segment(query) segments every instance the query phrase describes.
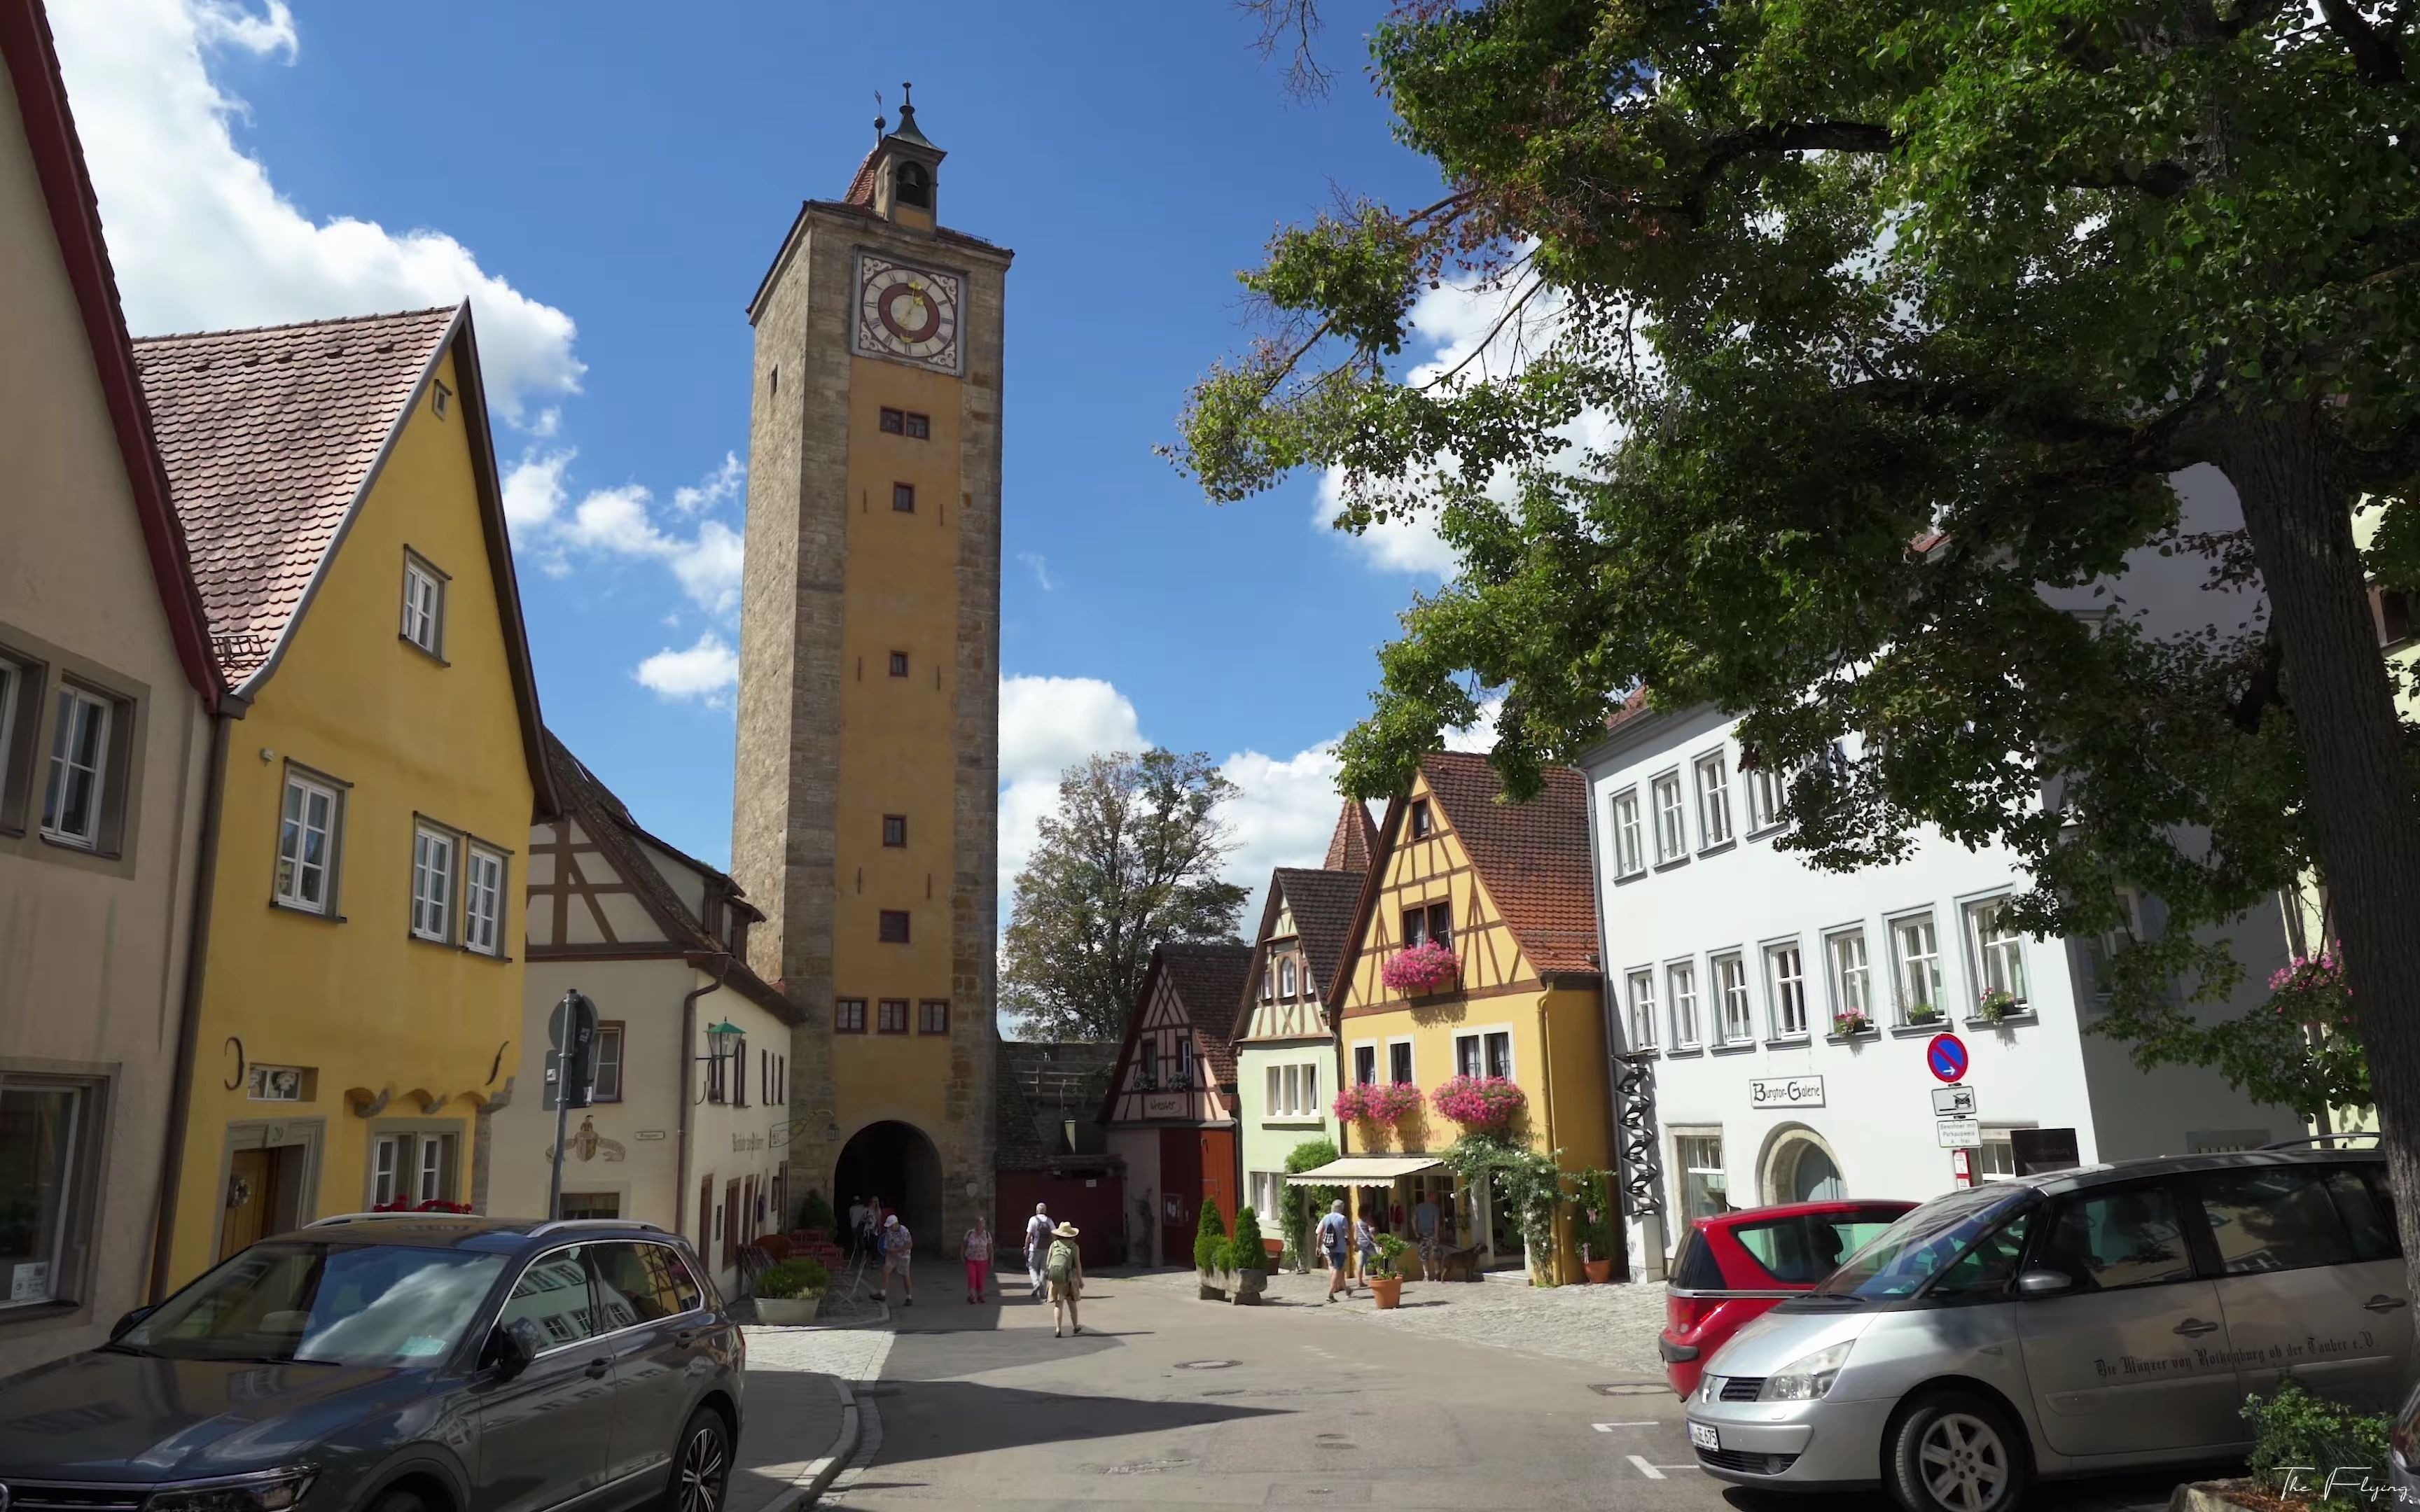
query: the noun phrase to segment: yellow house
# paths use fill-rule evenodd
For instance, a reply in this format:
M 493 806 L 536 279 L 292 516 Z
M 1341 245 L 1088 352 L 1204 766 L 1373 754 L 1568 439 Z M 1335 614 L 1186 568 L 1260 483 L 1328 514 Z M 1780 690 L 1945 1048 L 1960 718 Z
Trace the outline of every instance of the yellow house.
M 522 1055 L 522 855 L 534 818 L 553 807 L 468 305 L 455 308 L 140 342 L 136 355 L 222 671 L 250 710 L 240 726 L 221 725 L 205 818 L 197 932 L 203 959 L 190 990 L 171 1123 L 184 1130 L 163 1179 L 154 1290 L 174 1288 L 256 1238 L 330 1213 L 468 1197 L 477 1111 L 507 1095 Z
M 1548 768 L 1544 793 L 1530 804 L 1505 804 L 1496 773 L 1478 754 L 1443 753 L 1427 756 L 1408 790 L 1391 802 L 1379 831 L 1378 856 L 1357 911 L 1339 983 L 1331 991 L 1347 1087 L 1408 1084 L 1420 1089 L 1419 1107 L 1394 1119 L 1356 1119 L 1343 1126 L 1342 1150 L 1391 1187 L 1356 1186 L 1359 1210 L 1410 1236 L 1422 1202 L 1435 1202 L 1451 1228 L 1447 1247 L 1475 1250 L 1481 1265 L 1520 1265 L 1525 1251 L 1515 1215 L 1491 1182 L 1470 1189 L 1432 1158 L 1464 1132 L 1433 1104 L 1435 1090 L 1456 1076 L 1503 1077 L 1519 1088 L 1527 1105 L 1510 1132 L 1537 1152 L 1559 1151 L 1566 1171 L 1609 1167 L 1614 1137 L 1598 939 L 1592 904 L 1585 779 L 1575 769 Z M 1385 982 L 1386 963 L 1403 950 L 1433 941 L 1459 957 L 1458 977 L 1426 991 L 1400 991 Z M 1580 1257 L 1566 1217 L 1559 1221 L 1554 1279 L 1579 1280 Z

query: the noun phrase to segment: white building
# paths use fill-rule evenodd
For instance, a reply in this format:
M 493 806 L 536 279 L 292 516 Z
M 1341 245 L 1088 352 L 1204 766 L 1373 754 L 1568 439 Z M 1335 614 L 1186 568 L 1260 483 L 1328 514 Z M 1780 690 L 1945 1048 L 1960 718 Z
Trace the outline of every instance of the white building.
M 737 1294 L 739 1248 L 759 1235 L 791 1228 L 807 1190 L 791 1177 L 787 1056 L 798 1013 L 785 997 L 744 964 L 744 931 L 762 918 L 727 875 L 658 840 L 549 732 L 546 745 L 563 817 L 534 828 L 527 873 L 529 942 L 520 1077 L 485 1114 L 473 1202 L 485 1213 L 535 1217 L 545 1212 L 557 1115 L 543 1087 L 550 1016 L 567 990 L 577 988 L 596 1004 L 600 1021 L 591 1106 L 567 1114 L 562 1216 L 638 1218 L 689 1235 L 727 1294 Z
M 1581 764 L 1588 776 L 1604 969 L 1617 1055 L 1645 1051 L 1661 1220 L 1627 1226 L 1634 1274 L 1658 1274 L 1691 1216 L 1823 1196 L 1926 1199 L 1962 1180 L 2013 1174 L 2029 1151 L 2041 1166 L 2244 1147 L 2303 1132 L 2291 1111 L 2257 1103 L 2201 1069 L 2136 1070 L 2123 1042 L 2084 1032 L 2102 1001 L 2093 986 L 2101 943 L 2024 938 L 1999 924 L 1998 905 L 2031 885 L 2012 853 L 1927 836 L 1902 862 L 1846 874 L 1820 872 L 1773 843 L 1787 829 L 1775 774 L 1745 769 L 1732 721 L 1710 707 L 1663 714 L 1634 699 Z M 2202 591 L 2201 569 L 2146 553 L 2123 577 L 2124 601 L 2156 628 L 2240 620 L 2254 599 Z M 2265 980 L 2288 955 L 2282 918 L 2271 910 L 2230 931 L 2243 977 L 2233 1001 L 2204 1011 L 2237 1016 L 2265 999 Z M 1945 1031 L 1963 1041 L 1978 1127 L 1940 1130 L 1927 1046 Z M 2198 529 L 2226 530 L 2234 502 L 2223 487 L 2202 497 Z M 1985 1023 L 1978 1005 L 1994 988 L 2014 999 L 2004 1020 Z M 2053 595 L 2082 613 L 2099 607 L 2089 591 Z M 2157 900 L 2138 900 L 2141 927 L 2161 927 Z M 1956 1154 L 1942 1140 L 1978 1134 L 1979 1147 Z M 1839 1015 L 1862 1012 L 1870 1027 L 1841 1033 Z

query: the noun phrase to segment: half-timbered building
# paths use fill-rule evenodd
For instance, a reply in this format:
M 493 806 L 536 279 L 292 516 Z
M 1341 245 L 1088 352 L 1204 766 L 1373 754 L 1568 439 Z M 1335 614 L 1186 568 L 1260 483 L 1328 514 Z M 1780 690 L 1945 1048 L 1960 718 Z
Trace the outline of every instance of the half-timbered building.
M 1156 947 L 1131 1013 L 1103 1109 L 1110 1152 L 1123 1159 L 1128 1205 L 1128 1254 L 1138 1263 L 1178 1264 L 1189 1261 L 1202 1207 L 1214 1206 L 1231 1230 L 1236 1208 L 1237 1075 L 1233 1039 L 1253 948 L 1240 942 L 1165 943 Z
M 1345 1081 L 1358 1087 L 1413 1086 L 1419 1093 L 1392 1117 L 1348 1119 L 1341 1131 L 1356 1202 L 1380 1225 L 1401 1227 L 1423 1198 L 1435 1200 L 1451 1229 L 1450 1244 L 1483 1265 L 1518 1266 L 1525 1254 L 1516 1216 L 1490 1183 L 1464 1185 L 1435 1157 L 1469 1128 L 1438 1109 L 1437 1089 L 1460 1078 L 1511 1084 L 1520 1109 L 1501 1130 L 1512 1141 L 1559 1157 L 1571 1172 L 1610 1165 L 1612 1124 L 1584 776 L 1571 767 L 1548 767 L 1541 795 L 1527 803 L 1504 802 L 1500 781 L 1482 755 L 1431 754 L 1379 824 L 1378 857 L 1361 895 L 1329 1011 L 1338 1019 Z M 1443 976 L 1390 985 L 1389 962 L 1424 946 L 1423 959 L 1447 964 Z M 1558 1232 L 1555 1278 L 1578 1280 L 1580 1256 L 1568 1232 Z
M 478 1177 L 481 1211 L 516 1216 L 543 1214 L 549 1187 L 557 1113 L 543 1072 L 551 1012 L 574 987 L 595 1003 L 601 1023 L 593 1058 L 593 1103 L 567 1113 L 561 1217 L 632 1217 L 688 1234 L 727 1290 L 736 1288 L 739 1249 L 759 1234 L 789 1227 L 811 1180 L 792 1180 L 788 1054 L 798 1013 L 783 995 L 745 964 L 746 932 L 764 918 L 728 875 L 646 832 L 615 795 L 550 732 L 545 745 L 562 814 L 531 830 L 527 963 L 520 1077 L 489 1106 Z
M 1322 996 L 1336 982 L 1357 900 L 1368 872 L 1376 828 L 1361 802 L 1347 799 L 1320 869 L 1279 868 L 1272 873 L 1248 980 L 1246 1029 L 1238 1041 L 1239 1140 L 1246 1197 L 1261 1215 L 1265 1235 L 1276 1237 L 1289 1156 L 1305 1142 L 1335 1139 L 1337 1132 L 1331 1103 L 1338 1085 L 1335 1037 Z

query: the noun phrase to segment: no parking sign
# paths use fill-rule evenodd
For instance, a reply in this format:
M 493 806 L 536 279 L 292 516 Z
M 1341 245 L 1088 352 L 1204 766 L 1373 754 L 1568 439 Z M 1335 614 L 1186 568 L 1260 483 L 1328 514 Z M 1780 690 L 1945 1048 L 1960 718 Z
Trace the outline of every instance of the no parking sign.
M 1970 1058 L 1967 1048 L 1959 1037 L 1950 1033 L 1943 1033 L 1936 1036 L 1929 1042 L 1926 1055 L 1928 1068 L 1936 1079 L 1946 1084 L 1953 1084 L 1962 1081 L 1969 1068 Z

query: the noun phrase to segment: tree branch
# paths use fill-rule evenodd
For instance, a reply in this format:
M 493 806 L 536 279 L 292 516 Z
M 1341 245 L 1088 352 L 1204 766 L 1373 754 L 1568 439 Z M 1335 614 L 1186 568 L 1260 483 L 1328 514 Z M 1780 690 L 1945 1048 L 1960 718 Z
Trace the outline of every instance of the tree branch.
M 2363 82 L 2377 87 L 2400 84 L 2404 78 L 2403 63 L 2394 39 L 2373 27 L 2350 0 L 2318 0 L 2318 7 L 2328 27 L 2343 41 Z

